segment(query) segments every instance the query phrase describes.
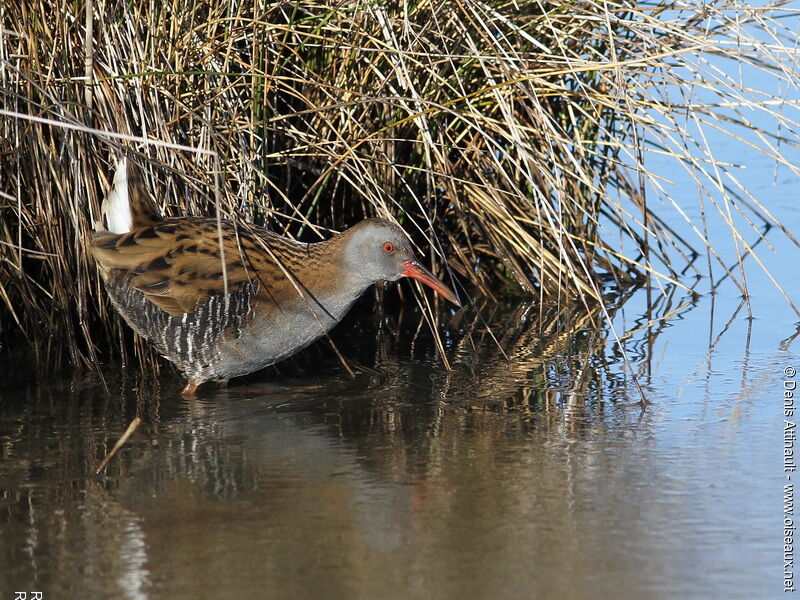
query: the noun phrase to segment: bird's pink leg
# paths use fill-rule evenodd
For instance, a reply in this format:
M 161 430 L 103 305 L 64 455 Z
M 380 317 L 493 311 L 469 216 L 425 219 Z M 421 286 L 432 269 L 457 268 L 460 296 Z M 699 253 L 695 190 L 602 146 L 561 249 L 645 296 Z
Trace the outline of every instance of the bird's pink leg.
M 194 380 L 189 380 L 186 385 L 183 389 L 181 393 L 184 398 L 191 399 L 196 399 L 196 391 L 201 382 Z

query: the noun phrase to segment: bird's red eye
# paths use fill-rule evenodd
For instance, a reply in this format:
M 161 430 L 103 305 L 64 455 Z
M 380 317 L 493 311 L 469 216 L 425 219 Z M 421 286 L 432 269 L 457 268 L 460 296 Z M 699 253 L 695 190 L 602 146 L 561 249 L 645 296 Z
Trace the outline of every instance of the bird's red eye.
M 394 245 L 390 242 L 386 242 L 383 246 L 384 251 L 387 253 L 392 253 L 394 250 Z

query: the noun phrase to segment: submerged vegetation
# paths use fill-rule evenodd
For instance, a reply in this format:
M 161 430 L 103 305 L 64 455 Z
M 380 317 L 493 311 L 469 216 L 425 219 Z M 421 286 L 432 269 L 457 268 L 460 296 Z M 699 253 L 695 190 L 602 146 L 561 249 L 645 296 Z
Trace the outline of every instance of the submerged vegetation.
M 787 230 L 736 180 L 735 165 L 717 160 L 702 135 L 706 127 L 729 132 L 732 143 L 759 147 L 772 162 L 798 175 L 787 155 L 797 150 L 797 106 L 784 98 L 795 85 L 796 28 L 782 19 L 797 16 L 781 3 L 759 8 L 714 1 L 687 7 L 673 3 L 449 1 L 267 3 L 248 1 L 130 3 L 90 0 L 54 7 L 40 0 L 21 0 L 0 6 L 0 140 L 0 344 L 22 334 L 51 363 L 89 364 L 98 349 L 117 344 L 119 322 L 108 304 L 86 245 L 119 152 L 129 152 L 145 169 L 148 183 L 166 214 L 217 214 L 259 224 L 309 241 L 373 215 L 395 217 L 413 237 L 438 273 L 477 296 L 516 292 L 565 303 L 600 299 L 606 281 L 623 288 L 639 284 L 674 283 L 686 270 L 700 272 L 717 263 L 747 293 L 741 258 L 752 251 L 744 237 L 760 239 L 764 224 Z M 683 209 L 669 198 L 668 181 L 647 166 L 651 154 L 673 158 L 697 180 L 703 221 L 687 220 L 694 239 L 682 236 L 666 223 L 665 211 Z M 731 269 L 715 251 L 705 223 L 716 215 L 729 225 L 741 259 Z M 753 87 L 742 72 L 757 72 L 767 84 Z M 695 266 L 698 251 L 709 258 Z

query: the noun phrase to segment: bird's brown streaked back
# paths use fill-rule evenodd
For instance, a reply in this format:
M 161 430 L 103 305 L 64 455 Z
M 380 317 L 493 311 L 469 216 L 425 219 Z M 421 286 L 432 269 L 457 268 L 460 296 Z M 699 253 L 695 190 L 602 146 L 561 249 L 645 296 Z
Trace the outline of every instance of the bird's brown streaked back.
M 124 234 L 99 233 L 94 237 L 93 254 L 106 277 L 139 290 L 150 301 L 171 315 L 180 315 L 193 310 L 209 297 L 235 291 L 246 282 L 253 280 L 263 281 L 265 290 L 274 288 L 275 280 L 285 279 L 283 271 L 264 253 L 254 234 L 236 230 L 235 224 L 224 220 L 220 228 L 215 220 L 200 218 L 163 219 L 158 225 L 139 228 Z M 267 246 L 276 244 L 267 231 L 262 243 Z M 220 252 L 220 234 L 225 256 Z

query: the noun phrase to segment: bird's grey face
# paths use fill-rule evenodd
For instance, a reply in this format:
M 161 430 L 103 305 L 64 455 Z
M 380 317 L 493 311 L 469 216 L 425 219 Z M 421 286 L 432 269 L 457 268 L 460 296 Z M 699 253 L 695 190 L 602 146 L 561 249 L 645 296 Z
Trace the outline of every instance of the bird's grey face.
M 447 299 L 459 306 L 461 305 L 453 292 L 419 263 L 412 250 L 410 241 L 402 229 L 387 221 L 375 219 L 365 222 L 354 232 L 346 251 L 350 268 L 370 283 L 381 281 L 395 281 L 405 276 L 414 278 L 430 287 Z

